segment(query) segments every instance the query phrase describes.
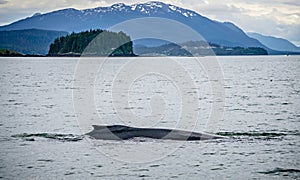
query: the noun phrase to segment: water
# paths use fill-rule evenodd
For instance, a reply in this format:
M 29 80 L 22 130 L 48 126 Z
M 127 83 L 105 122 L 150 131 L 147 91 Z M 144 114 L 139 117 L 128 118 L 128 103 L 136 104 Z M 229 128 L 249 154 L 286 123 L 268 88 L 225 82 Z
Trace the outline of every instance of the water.
M 139 138 L 121 142 L 107 141 L 98 141 L 93 144 L 91 140 L 83 135 L 81 121 L 77 122 L 78 114 L 74 110 L 72 94 L 77 88 L 73 86 L 75 69 L 78 59 L 74 58 L 0 58 L 0 177 L 7 179 L 55 179 L 93 178 L 112 179 L 153 179 L 157 178 L 168 179 L 253 179 L 257 178 L 270 179 L 300 179 L 299 146 L 300 106 L 300 56 L 261 56 L 259 57 L 218 57 L 219 61 L 223 71 L 224 79 L 225 104 L 223 118 L 218 123 L 217 131 L 210 131 L 205 120 L 209 118 L 213 100 L 211 93 L 210 81 L 201 70 L 190 69 L 191 75 L 196 82 L 196 87 L 185 92 L 184 96 L 191 96 L 198 92 L 199 106 L 190 106 L 191 112 L 200 112 L 194 130 L 213 132 L 228 137 L 227 139 L 178 143 L 173 141 L 169 141 Z M 122 119 L 113 111 L 109 88 L 113 85 L 108 81 L 121 66 L 127 58 L 115 58 L 107 64 L 105 73 L 99 73 L 95 81 L 95 105 L 99 116 L 103 117 L 103 123 L 126 123 L 139 126 L 176 127 L 184 128 L 186 124 L 180 126 L 176 120 L 181 115 L 177 110 L 179 98 L 172 92 L 177 88 L 162 77 L 152 76 L 143 77 L 131 86 L 129 108 L 124 108 L 124 112 L 130 111 L 139 116 L 147 115 L 154 120 L 140 123 L 137 119 L 130 122 Z M 150 162 L 134 163 L 129 160 L 135 159 L 144 152 L 137 151 L 136 156 L 121 157 L 119 153 L 127 153 L 140 147 L 154 149 L 164 149 L 166 153 L 159 157 L 161 151 L 157 152 L 159 158 Z M 156 98 L 159 94 L 167 100 L 161 102 L 159 98 L 157 102 L 167 108 L 163 111 L 152 109 L 150 96 Z M 184 67 L 193 67 L 188 58 L 176 58 Z M 163 113 L 164 117 L 158 119 Z

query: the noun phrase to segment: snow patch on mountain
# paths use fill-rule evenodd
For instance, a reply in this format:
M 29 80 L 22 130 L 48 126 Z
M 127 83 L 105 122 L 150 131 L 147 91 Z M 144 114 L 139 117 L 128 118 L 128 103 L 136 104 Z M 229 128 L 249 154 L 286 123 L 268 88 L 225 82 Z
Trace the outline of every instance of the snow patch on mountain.
M 105 7 L 99 7 L 90 9 L 78 10 L 72 8 L 56 11 L 57 14 L 63 14 L 66 16 L 72 16 L 74 12 L 80 12 L 80 17 L 78 18 L 84 18 L 84 16 L 91 16 L 99 14 L 104 14 L 110 12 L 140 12 L 144 14 L 154 14 L 158 12 L 162 12 L 171 13 L 169 12 L 178 13 L 182 15 L 182 16 L 189 17 L 197 16 L 197 12 L 196 14 L 195 12 L 185 9 L 169 4 L 165 4 L 161 2 L 153 1 L 142 4 L 139 4 L 127 5 L 123 3 L 118 3 L 111 6 Z
M 193 12 L 185 9 L 183 9 L 173 5 L 168 5 L 169 10 L 180 13 L 184 16 L 187 17 L 191 17 L 196 16 L 196 13 Z
M 136 3 L 135 5 L 133 5 L 131 6 L 131 10 L 134 11 L 136 9 L 137 5 Z

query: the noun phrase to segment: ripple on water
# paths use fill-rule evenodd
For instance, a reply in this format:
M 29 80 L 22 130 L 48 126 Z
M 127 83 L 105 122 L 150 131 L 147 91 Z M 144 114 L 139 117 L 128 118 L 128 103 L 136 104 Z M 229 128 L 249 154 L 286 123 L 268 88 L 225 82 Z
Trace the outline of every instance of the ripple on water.
M 294 178 L 298 178 L 296 179 L 300 178 L 300 169 L 286 168 L 288 169 L 282 168 L 275 168 L 275 169 L 267 171 L 261 172 L 258 173 L 269 175 L 285 176 L 286 176 Z
M 47 133 L 32 133 L 34 134 L 22 133 L 24 134 L 20 134 L 12 135 L 13 138 L 19 138 L 24 139 L 28 141 L 33 141 L 35 140 L 34 137 L 39 137 L 48 139 L 52 139 L 62 141 L 79 141 L 83 139 L 84 137 L 84 135 L 66 134 Z
M 235 136 L 256 136 L 254 137 L 265 136 L 272 137 L 285 136 L 289 134 L 284 133 L 268 132 L 218 132 L 217 135 L 226 136 L 232 137 Z

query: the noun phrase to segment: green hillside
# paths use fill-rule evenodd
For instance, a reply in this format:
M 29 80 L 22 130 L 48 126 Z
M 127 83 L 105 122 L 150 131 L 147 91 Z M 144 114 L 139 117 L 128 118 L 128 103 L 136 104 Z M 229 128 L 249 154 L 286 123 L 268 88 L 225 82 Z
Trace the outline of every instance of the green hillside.
M 22 54 L 21 54 L 15 51 L 6 49 L 0 49 L 0 56 L 9 57 L 9 56 L 14 57 L 18 56 L 21 57 L 24 55 Z
M 50 44 L 54 41 L 55 38 L 62 36 L 67 34 L 67 32 L 59 31 L 42 30 L 36 29 L 26 29 L 24 30 L 0 31 L 0 48 L 3 49 L 8 49 L 13 50 L 19 52 L 23 54 L 46 55 L 48 52 Z

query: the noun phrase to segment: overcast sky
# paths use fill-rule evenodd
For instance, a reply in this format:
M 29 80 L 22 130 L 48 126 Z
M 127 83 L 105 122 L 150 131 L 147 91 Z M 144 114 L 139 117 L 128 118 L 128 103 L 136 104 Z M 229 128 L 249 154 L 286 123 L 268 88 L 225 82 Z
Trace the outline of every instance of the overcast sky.
M 240 27 L 245 31 L 257 32 L 262 34 L 285 38 L 300 46 L 300 0 L 161 0 L 162 2 L 176 5 L 185 8 L 193 10 L 204 16 L 208 17 L 208 18 L 220 21 L 228 21 L 232 22 Z M 44 13 L 59 9 L 68 8 L 70 7 L 78 9 L 94 8 L 100 6 L 109 6 L 115 3 L 122 2 L 126 4 L 131 4 L 143 2 L 148 2 L 149 0 L 99 0 L 0 0 L 0 25 L 4 25 L 32 15 L 37 12 Z

